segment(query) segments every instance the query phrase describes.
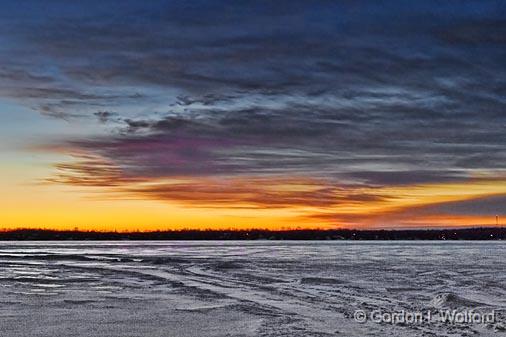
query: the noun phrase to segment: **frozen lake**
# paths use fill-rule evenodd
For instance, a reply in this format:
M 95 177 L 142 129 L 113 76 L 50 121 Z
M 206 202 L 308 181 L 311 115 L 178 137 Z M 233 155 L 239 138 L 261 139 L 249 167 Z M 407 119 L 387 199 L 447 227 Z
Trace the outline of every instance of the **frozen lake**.
M 264 241 L 218 242 L 179 242 L 0 242 L 0 336 L 39 337 L 101 336 L 105 337 L 156 336 L 345 336 L 505 336 L 504 327 L 506 308 L 506 242 L 335 242 L 278 242 Z M 435 314 L 446 309 L 462 311 L 495 312 L 495 322 L 479 323 L 473 322 L 449 323 L 438 320 L 422 323 L 391 323 L 372 319 L 373 313 L 428 312 Z M 366 323 L 359 322 L 354 318 L 358 309 L 366 314 Z

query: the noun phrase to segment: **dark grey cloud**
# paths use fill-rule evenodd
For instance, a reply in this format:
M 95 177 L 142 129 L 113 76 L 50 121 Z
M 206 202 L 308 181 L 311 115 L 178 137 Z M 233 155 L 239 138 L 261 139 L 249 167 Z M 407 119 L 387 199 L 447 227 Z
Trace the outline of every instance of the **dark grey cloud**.
M 118 115 L 118 114 L 113 112 L 107 111 L 98 111 L 93 114 L 98 118 L 98 119 L 101 123 L 105 123 L 109 122 L 112 118 Z
M 19 9 L 6 6 L 0 39 L 5 42 L 0 55 L 0 95 L 17 99 L 51 116 L 66 118 L 92 118 L 118 127 L 107 138 L 71 141 L 71 147 L 78 147 L 112 162 L 127 175 L 170 177 L 178 175 L 198 175 L 306 174 L 354 183 L 377 185 L 448 181 L 465 178 L 477 171 L 499 172 L 504 170 L 506 159 L 506 71 L 503 33 L 505 9 L 501 1 L 474 1 L 454 3 L 393 1 L 385 4 L 369 1 L 283 1 L 153 2 L 148 4 L 126 1 L 121 6 L 114 2 L 83 4 L 49 4 L 44 15 L 16 18 Z M 64 171 L 73 167 L 59 167 Z
M 482 198 L 458 202 L 450 202 L 423 208 L 418 212 L 428 214 L 432 213 L 454 214 L 482 216 L 488 216 L 492 217 L 496 215 L 506 215 L 506 195 L 499 195 L 490 197 Z
M 488 20 L 484 19 L 478 20 L 474 19 L 466 20 L 458 24 L 451 26 L 446 29 L 441 29 L 438 35 L 441 39 L 450 44 L 461 45 L 485 45 L 503 47 L 506 43 L 506 20 L 502 18 Z

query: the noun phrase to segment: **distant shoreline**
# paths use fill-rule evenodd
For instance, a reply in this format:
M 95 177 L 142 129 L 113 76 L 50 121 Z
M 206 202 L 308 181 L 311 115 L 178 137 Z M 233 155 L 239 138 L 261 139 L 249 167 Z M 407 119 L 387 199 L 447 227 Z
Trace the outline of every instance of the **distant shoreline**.
M 168 241 L 177 240 L 316 240 L 428 240 L 506 240 L 506 228 L 500 227 L 484 228 L 446 229 L 432 229 L 422 230 L 418 229 L 408 230 L 356 230 L 348 229 L 326 230 L 205 230 L 184 230 L 137 232 L 119 232 L 81 231 L 77 230 L 67 231 L 28 229 L 5 230 L 0 232 L 0 241 L 103 241 L 126 240 L 138 241 L 145 240 L 164 240 Z

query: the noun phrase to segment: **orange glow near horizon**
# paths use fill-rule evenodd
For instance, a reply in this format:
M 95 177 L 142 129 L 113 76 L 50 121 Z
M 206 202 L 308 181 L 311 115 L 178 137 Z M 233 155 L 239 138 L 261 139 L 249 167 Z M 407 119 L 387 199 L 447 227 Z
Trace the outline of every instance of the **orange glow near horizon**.
M 153 180 L 125 184 L 112 187 L 87 187 L 45 183 L 21 182 L 14 179 L 16 168 L 11 168 L 10 175 L 5 168 L 3 174 L 4 195 L 2 202 L 4 206 L 0 228 L 36 228 L 131 231 L 135 230 L 194 229 L 258 229 L 373 228 L 436 227 L 454 227 L 481 225 L 495 225 L 495 216 L 449 214 L 439 211 L 431 211 L 431 207 L 456 202 L 506 195 L 506 180 L 494 178 L 479 177 L 461 182 L 378 187 L 346 187 L 332 186 L 328 181 L 298 176 L 288 178 L 270 177 L 249 177 L 221 179 L 183 177 L 170 180 Z M 47 171 L 25 176 L 42 178 Z

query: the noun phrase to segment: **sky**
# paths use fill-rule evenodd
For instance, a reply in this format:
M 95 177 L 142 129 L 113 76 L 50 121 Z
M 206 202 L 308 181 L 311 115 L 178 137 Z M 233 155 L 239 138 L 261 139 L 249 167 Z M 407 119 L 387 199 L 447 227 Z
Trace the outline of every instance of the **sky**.
M 116 230 L 251 228 L 413 228 L 493 225 L 506 216 L 506 5 L 504 1 L 326 1 L 127 1 L 1 0 L 0 6 L 0 228 L 36 228 Z

